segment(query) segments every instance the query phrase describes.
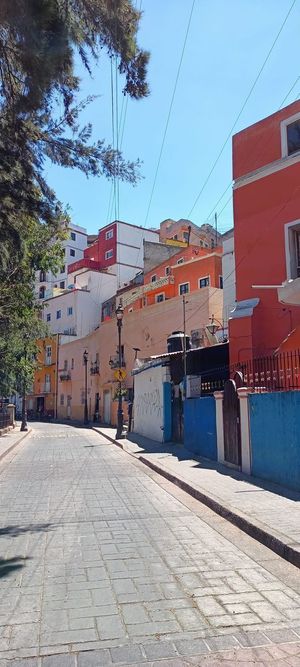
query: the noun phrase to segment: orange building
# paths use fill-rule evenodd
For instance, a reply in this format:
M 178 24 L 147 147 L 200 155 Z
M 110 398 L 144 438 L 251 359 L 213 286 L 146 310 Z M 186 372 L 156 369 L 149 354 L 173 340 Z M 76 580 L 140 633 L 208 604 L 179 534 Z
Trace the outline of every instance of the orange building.
M 37 365 L 35 372 L 32 392 L 28 393 L 28 411 L 36 415 L 53 417 L 55 413 L 57 385 L 56 379 L 57 357 L 57 336 L 51 336 L 37 341 L 38 348 Z
M 131 312 L 176 297 L 208 287 L 222 289 L 222 248 L 209 250 L 194 246 L 189 246 L 179 250 L 176 254 L 157 266 L 144 276 L 144 284 L 138 287 L 131 287 L 121 295 L 126 312 Z
M 236 278 L 236 307 L 230 321 L 230 359 L 232 363 L 273 353 L 292 330 L 300 324 L 300 307 L 279 302 L 278 290 L 282 283 L 300 277 L 300 103 L 298 101 L 233 136 L 234 217 L 234 231 Z

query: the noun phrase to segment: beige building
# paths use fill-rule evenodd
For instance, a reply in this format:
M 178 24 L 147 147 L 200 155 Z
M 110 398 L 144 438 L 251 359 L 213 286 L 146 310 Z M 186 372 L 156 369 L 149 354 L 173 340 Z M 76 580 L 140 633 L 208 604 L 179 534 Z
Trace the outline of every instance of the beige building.
M 97 411 L 101 422 L 116 424 L 117 404 L 115 397 L 118 384 L 113 374 L 118 366 L 117 350 L 118 344 L 116 318 L 112 317 L 100 323 L 99 328 L 87 337 L 67 343 L 60 348 L 59 359 L 59 367 L 60 371 L 58 397 L 58 417 L 83 421 L 84 410 L 85 382 L 85 370 L 83 362 L 83 354 L 86 349 L 88 353 L 87 393 L 89 420 L 93 420 Z M 123 364 L 126 374 L 123 389 L 132 390 L 133 380 L 131 373 L 135 359 L 135 348 L 139 348 L 138 356 L 142 359 L 167 351 L 167 338 L 174 330 L 183 330 L 183 316 L 182 297 L 178 296 L 141 310 L 137 310 L 124 315 L 122 331 L 123 357 Z M 218 319 L 222 319 L 222 290 L 208 286 L 188 294 L 186 309 L 186 333 L 203 328 L 208 324 L 213 314 Z M 127 415 L 127 401 L 123 401 L 125 420 Z

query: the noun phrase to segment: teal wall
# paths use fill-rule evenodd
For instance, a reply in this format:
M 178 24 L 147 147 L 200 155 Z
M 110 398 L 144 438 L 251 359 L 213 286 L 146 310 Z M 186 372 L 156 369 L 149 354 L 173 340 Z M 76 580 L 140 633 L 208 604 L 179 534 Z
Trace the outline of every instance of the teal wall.
M 217 445 L 216 422 L 216 411 L 215 400 L 213 396 L 208 396 L 202 398 L 186 399 L 184 402 L 184 443 L 185 447 L 199 455 L 213 460 L 217 460 Z
M 291 392 L 281 392 L 249 395 L 249 407 L 250 429 L 252 460 L 252 475 L 257 476 L 300 491 L 300 392 L 295 391 Z
M 163 441 L 166 442 L 170 441 L 172 438 L 172 406 L 171 402 L 172 390 L 170 382 L 163 382 L 163 416 L 164 432 L 164 436 Z

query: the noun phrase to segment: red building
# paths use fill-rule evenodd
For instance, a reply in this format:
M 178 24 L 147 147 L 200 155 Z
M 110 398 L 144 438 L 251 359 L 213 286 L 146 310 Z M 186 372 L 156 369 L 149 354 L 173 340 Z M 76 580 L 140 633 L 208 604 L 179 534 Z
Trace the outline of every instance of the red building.
M 281 343 L 300 323 L 300 307 L 278 301 L 282 291 L 278 289 L 285 281 L 300 277 L 300 102 L 296 102 L 238 133 L 233 138 L 234 218 L 234 232 L 236 275 L 236 307 L 230 322 L 230 358 L 232 363 L 273 353 Z
M 117 274 L 119 286 L 133 278 L 136 272 L 143 269 L 143 244 L 144 240 L 159 243 L 159 232 L 136 226 L 120 221 L 114 221 L 99 230 L 98 236 L 95 242 L 84 250 L 84 259 L 80 263 L 71 264 L 68 270 L 70 274 L 79 268 L 84 268 L 86 260 L 92 261 L 95 270 L 109 269 L 113 273 Z M 87 265 L 92 268 L 91 264 Z

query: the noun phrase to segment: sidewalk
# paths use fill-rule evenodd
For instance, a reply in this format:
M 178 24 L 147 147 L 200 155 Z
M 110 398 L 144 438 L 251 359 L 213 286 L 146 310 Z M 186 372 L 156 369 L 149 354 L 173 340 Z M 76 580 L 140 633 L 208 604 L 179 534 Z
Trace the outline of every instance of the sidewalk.
M 115 442 L 115 429 L 106 427 L 96 427 L 95 430 L 156 471 L 194 497 L 293 564 L 300 568 L 300 494 L 282 487 L 235 471 L 215 462 L 200 458 L 180 445 L 169 443 L 158 443 L 133 433 L 126 439 Z
M 10 430 L 4 434 L 0 436 L 0 462 L 5 457 L 27 436 L 28 436 L 32 429 L 28 425 L 28 431 L 20 432 L 20 428 L 21 422 L 16 422 L 15 428 Z

